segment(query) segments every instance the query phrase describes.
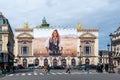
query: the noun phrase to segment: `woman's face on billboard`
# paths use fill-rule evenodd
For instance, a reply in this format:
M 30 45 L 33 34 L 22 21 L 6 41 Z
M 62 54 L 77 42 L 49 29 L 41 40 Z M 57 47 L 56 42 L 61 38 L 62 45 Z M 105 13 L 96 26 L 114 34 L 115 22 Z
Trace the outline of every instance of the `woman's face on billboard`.
M 53 37 L 57 37 L 57 32 L 55 30 L 53 33 Z

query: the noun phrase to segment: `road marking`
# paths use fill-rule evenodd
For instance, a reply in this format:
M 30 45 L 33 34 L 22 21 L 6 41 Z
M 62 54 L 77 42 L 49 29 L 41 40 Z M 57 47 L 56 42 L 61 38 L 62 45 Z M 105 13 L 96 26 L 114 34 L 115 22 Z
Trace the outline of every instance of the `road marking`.
M 13 75 L 18 76 L 22 76 L 29 75 L 27 76 L 34 75 L 46 75 L 42 72 L 40 73 L 34 72 L 32 73 L 22 73 L 12 74 L 6 75 L 9 76 L 15 76 Z M 92 74 L 90 75 L 95 74 L 100 74 L 102 73 L 92 72 L 88 72 L 90 73 L 84 72 L 73 72 L 69 74 L 73 75 L 77 74 L 78 75 L 83 75 Z M 48 75 L 59 75 L 66 74 L 66 75 L 70 73 L 60 72 L 52 72 L 49 74 L 45 74 Z M 105 74 L 107 73 L 103 73 L 101 74 Z
M 9 74 L 11 75 L 7 75 L 9 76 L 13 76 L 15 74 Z
M 45 75 L 42 73 L 40 73 L 40 75 Z
M 56 75 L 55 73 L 51 73 L 51 74 Z
M 26 74 L 29 75 L 31 75 L 31 73 Z
M 34 75 L 39 75 L 36 73 L 34 73 Z
M 16 76 L 19 76 L 21 74 L 16 74 Z
M 69 73 L 63 72 L 63 74 L 67 74 Z
M 21 75 L 23 76 L 27 74 L 23 73 Z
M 59 72 L 58 72 L 57 74 L 63 74 Z

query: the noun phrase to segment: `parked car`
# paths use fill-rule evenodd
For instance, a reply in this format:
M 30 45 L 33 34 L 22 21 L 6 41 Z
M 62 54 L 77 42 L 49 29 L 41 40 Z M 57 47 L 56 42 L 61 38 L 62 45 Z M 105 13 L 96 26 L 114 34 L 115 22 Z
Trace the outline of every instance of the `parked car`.
M 85 70 L 86 66 L 85 64 L 80 64 L 82 65 L 78 65 L 77 64 L 76 69 L 81 70 Z
M 43 66 L 39 66 L 38 69 L 43 69 Z
M 52 66 L 51 69 L 65 69 L 65 67 L 61 66 Z
M 19 65 L 18 64 L 17 69 L 24 69 L 26 68 L 21 65 Z
M 34 64 L 28 64 L 28 68 L 30 69 L 34 69 L 35 68 Z
M 70 68 L 74 69 L 78 69 L 78 66 L 73 66 Z
M 80 66 L 80 70 L 85 70 L 86 66 L 85 64 L 81 64 Z
M 92 64 L 88 66 L 90 66 L 90 69 L 96 69 L 98 67 L 96 65 Z

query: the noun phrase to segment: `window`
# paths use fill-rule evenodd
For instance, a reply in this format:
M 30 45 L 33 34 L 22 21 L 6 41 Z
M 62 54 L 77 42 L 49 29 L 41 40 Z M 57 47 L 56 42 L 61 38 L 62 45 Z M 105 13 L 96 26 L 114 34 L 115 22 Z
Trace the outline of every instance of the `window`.
M 2 35 L 0 33 L 0 42 L 2 39 Z
M 90 47 L 89 46 L 85 46 L 84 51 L 85 49 L 85 55 L 88 56 L 90 55 Z
M 0 25 L 3 24 L 3 19 L 0 19 Z
M 27 46 L 23 46 L 22 49 L 22 53 L 23 55 L 27 55 L 28 53 L 28 47 Z
M 28 54 L 28 45 L 26 41 L 23 41 L 22 44 L 22 54 L 23 56 L 27 56 Z
M 0 31 L 2 31 L 2 26 L 0 24 Z
M 2 52 L 2 44 L 0 44 L 0 52 Z

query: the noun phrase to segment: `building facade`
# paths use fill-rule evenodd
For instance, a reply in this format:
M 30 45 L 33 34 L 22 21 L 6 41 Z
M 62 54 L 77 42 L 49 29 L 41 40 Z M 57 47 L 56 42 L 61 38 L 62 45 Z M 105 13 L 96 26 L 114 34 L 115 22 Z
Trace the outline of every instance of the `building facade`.
M 2 72 L 7 71 L 9 72 L 13 67 L 14 61 L 14 56 L 13 52 L 14 48 L 14 35 L 12 31 L 11 27 L 7 18 L 3 17 L 5 16 L 1 14 L 3 13 L 0 12 L 0 68 L 4 71 Z
M 55 31 L 56 27 L 51 27 L 50 24 L 49 25 L 44 17 L 41 25 L 37 26 L 33 29 L 29 28 L 28 23 L 27 26 L 27 30 L 25 26 L 23 27 L 25 28 L 19 28 L 15 29 L 16 38 L 15 41 L 15 53 L 17 62 L 16 65 L 21 65 L 25 67 L 27 67 L 32 64 L 36 65 L 37 66 L 45 66 L 43 65 L 48 64 L 51 66 L 67 66 L 68 64 L 72 66 L 80 65 L 79 64 L 79 57 L 80 53 L 79 51 L 84 54 L 82 59 L 84 60 L 87 58 L 89 58 L 91 62 L 91 64 L 94 63 L 96 64 L 98 60 L 98 29 L 86 29 L 76 30 L 76 28 L 57 28 L 58 31 L 61 38 L 60 37 L 62 44 L 63 50 L 61 55 L 50 55 L 47 51 L 45 47 L 46 40 L 51 36 L 54 29 Z M 83 47 L 87 46 L 86 47 L 88 46 L 89 51 L 84 51 Z M 81 45 L 82 46 L 80 51 L 78 47 Z M 80 37 L 76 37 L 77 34 Z M 84 64 L 84 61 L 83 62 Z
M 99 63 L 108 64 L 109 62 L 109 57 L 108 52 L 109 54 L 108 50 L 99 50 Z
M 52 56 L 48 54 L 45 48 L 45 44 L 47 39 L 49 38 L 47 37 L 51 37 L 51 35 L 52 31 L 56 28 L 51 27 L 47 22 L 45 18 L 43 18 L 42 23 L 42 24 L 38 26 L 33 29 L 29 28 L 28 23 L 27 26 L 27 30 L 25 26 L 26 25 L 25 23 L 24 28 L 19 28 L 15 29 L 15 37 L 16 35 L 15 44 L 15 54 L 17 63 L 14 64 L 17 65 L 21 65 L 25 67 L 27 67 L 32 64 L 36 65 L 37 66 L 44 66 L 45 64 L 49 64 L 51 66 L 59 66 L 57 65 L 67 66 L 69 64 L 73 66 L 78 65 L 77 50 L 77 39 L 75 34 L 74 37 L 70 37 L 69 33 L 67 33 L 68 32 L 72 32 L 77 30 L 75 29 L 58 29 L 58 31 L 60 34 L 63 48 L 62 55 L 57 56 L 59 55 L 54 56 L 54 55 Z M 66 35 L 62 35 L 63 32 L 66 32 L 66 33 L 63 33 Z
M 94 28 L 82 28 L 82 26 L 80 23 L 77 28 L 77 52 L 78 52 L 77 56 L 79 57 L 80 61 L 80 63 L 85 64 L 86 60 L 90 61 L 89 62 L 89 64 L 97 64 L 98 62 L 98 29 Z
M 34 56 L 33 53 L 33 38 L 34 40 L 33 33 L 33 29 L 31 28 L 29 28 L 28 23 L 25 23 L 23 28 L 19 28 L 15 29 L 15 35 L 16 39 L 15 40 L 15 59 L 17 63 L 17 65 L 23 65 L 25 67 L 29 66 L 28 65 L 28 63 L 32 63 L 33 61 Z M 15 64 L 16 66 L 16 63 Z
M 114 33 L 111 33 L 111 40 L 112 52 L 112 56 L 114 56 L 114 65 L 118 66 L 119 64 L 120 66 L 120 27 L 118 27 L 117 30 L 114 31 Z

